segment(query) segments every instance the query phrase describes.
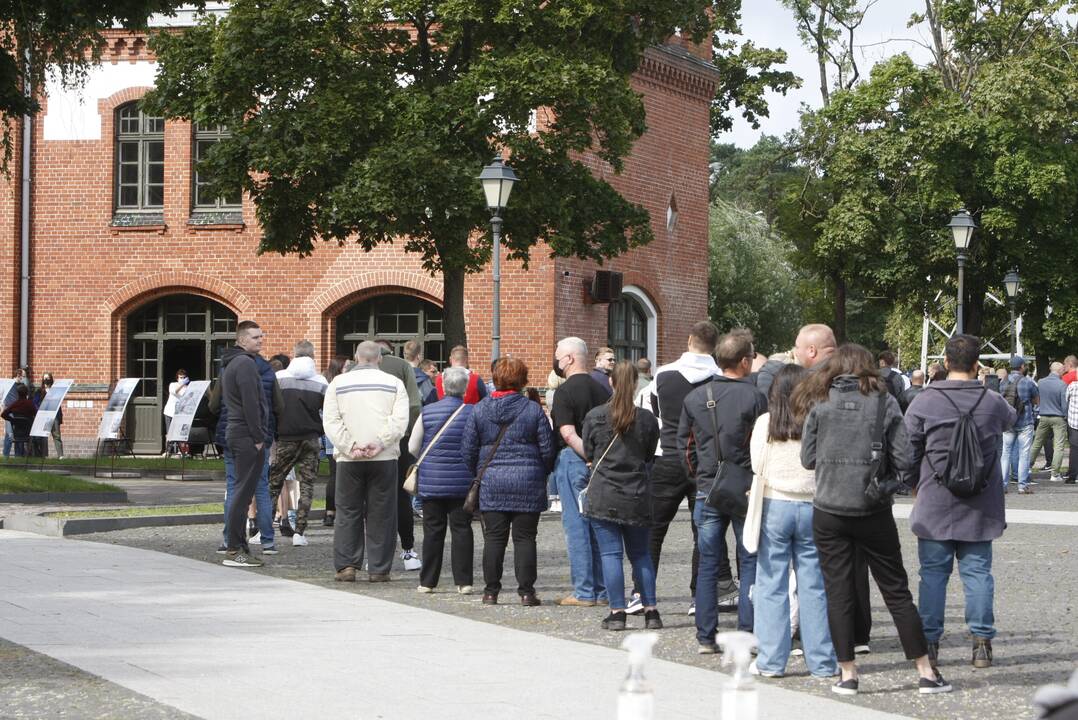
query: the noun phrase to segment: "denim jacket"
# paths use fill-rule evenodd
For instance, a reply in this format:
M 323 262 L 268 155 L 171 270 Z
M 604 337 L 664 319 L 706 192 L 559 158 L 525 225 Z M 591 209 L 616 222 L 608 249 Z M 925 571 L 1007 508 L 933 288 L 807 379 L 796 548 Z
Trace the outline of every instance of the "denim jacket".
M 877 411 L 877 401 L 886 403 L 884 442 L 886 453 L 884 460 L 900 478 L 906 477 L 911 467 L 911 449 L 901 410 L 896 399 L 886 392 L 879 396 L 866 396 L 860 392 L 858 378 L 850 375 L 840 375 L 832 382 L 828 400 L 815 406 L 806 419 L 802 437 L 801 461 L 805 469 L 816 469 L 815 507 L 829 513 L 845 516 L 863 516 L 873 514 L 892 504 L 890 496 L 880 503 L 871 503 L 864 492 L 871 475 L 871 446 Z

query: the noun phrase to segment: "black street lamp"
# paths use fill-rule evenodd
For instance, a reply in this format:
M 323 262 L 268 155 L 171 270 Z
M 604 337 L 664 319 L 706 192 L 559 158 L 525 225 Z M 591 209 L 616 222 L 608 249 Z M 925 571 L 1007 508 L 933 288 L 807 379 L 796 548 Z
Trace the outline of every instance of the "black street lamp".
M 1016 299 L 1020 286 L 1020 278 L 1017 270 L 1012 269 L 1005 276 L 1004 281 L 1006 294 L 1009 300 L 1010 310 L 1010 323 L 1011 353 L 1012 357 L 1017 355 L 1017 343 L 1016 314 L 1015 307 Z
M 976 225 L 973 219 L 966 209 L 962 208 L 952 218 L 949 224 L 957 253 L 958 271 L 958 283 L 956 329 L 956 334 L 963 334 L 964 330 L 964 269 L 972 239 L 974 229 Z
M 500 358 L 500 247 L 502 223 L 500 212 L 507 206 L 510 194 L 515 183 L 518 179 L 511 167 L 505 164 L 500 156 L 496 156 L 490 165 L 484 167 L 479 177 L 484 191 L 488 208 L 492 214 L 491 223 L 493 239 L 493 265 L 492 269 L 493 287 L 492 345 L 492 361 Z

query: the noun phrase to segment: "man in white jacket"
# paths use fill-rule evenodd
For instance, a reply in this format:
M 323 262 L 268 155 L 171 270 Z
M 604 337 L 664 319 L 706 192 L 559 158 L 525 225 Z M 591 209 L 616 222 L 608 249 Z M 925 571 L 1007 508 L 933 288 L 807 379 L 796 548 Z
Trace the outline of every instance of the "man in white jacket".
M 354 582 L 357 569 L 362 566 L 365 547 L 368 554 L 369 581 L 388 582 L 396 545 L 397 464 L 400 452 L 399 443 L 406 431 L 409 417 L 409 399 L 404 384 L 397 378 L 380 370 L 381 348 L 375 342 L 364 341 L 356 349 L 354 370 L 336 376 L 326 391 L 323 414 L 325 432 L 334 447 L 334 456 L 337 463 L 336 494 L 336 518 L 334 536 L 334 560 L 337 581 Z

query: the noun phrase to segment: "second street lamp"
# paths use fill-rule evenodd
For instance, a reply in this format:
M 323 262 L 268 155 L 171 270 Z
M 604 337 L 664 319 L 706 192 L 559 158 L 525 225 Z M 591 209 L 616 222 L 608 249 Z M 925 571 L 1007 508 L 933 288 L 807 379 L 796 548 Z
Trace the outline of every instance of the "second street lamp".
M 1017 343 L 1016 314 L 1015 307 L 1016 299 L 1020 286 L 1020 278 L 1017 270 L 1011 270 L 1005 275 L 1004 282 L 1006 294 L 1009 300 L 1010 312 L 1010 321 L 1011 357 L 1017 356 Z
M 958 268 L 958 285 L 956 323 L 956 334 L 964 334 L 964 270 L 976 223 L 966 209 L 962 208 L 952 218 L 949 224 L 952 233 L 957 254 Z
M 518 179 L 511 167 L 505 164 L 500 156 L 496 156 L 492 162 L 483 169 L 479 177 L 483 188 L 488 208 L 492 212 L 491 224 L 493 240 L 492 253 L 493 302 L 492 325 L 492 343 L 491 347 L 492 361 L 500 358 L 500 247 L 502 220 L 500 213 L 507 205 L 512 188 Z

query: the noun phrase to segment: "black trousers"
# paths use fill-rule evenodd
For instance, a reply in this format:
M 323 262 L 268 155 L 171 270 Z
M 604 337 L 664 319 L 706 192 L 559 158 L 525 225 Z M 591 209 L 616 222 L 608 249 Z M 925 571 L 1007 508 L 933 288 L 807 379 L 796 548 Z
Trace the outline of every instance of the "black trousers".
M 400 441 L 400 455 L 397 468 L 398 475 L 397 508 L 397 532 L 402 550 L 412 550 L 415 544 L 414 527 L 414 518 L 411 497 L 403 488 L 408 469 L 415 461 L 408 452 L 408 440 L 411 433 L 406 433 L 405 437 Z
M 471 522 L 473 516 L 463 510 L 464 498 L 423 498 L 422 512 L 423 516 L 423 527 L 422 566 L 420 574 L 420 585 L 434 589 L 438 584 L 443 562 L 444 548 L 447 525 L 451 533 L 451 567 L 455 586 L 471 586 L 474 580 L 473 573 L 474 539 Z
M 337 462 L 331 455 L 328 457 L 329 469 L 329 476 L 326 488 L 326 513 L 335 513 L 336 508 L 335 501 L 336 471 Z
M 1075 483 L 1078 478 L 1078 429 L 1072 428 L 1068 426 L 1069 452 L 1067 477 L 1066 482 L 1071 483 Z
M 537 578 L 537 554 L 536 541 L 540 513 L 486 511 L 482 513 L 484 530 L 483 568 L 486 593 L 497 594 L 501 591 L 504 557 L 511 532 L 513 541 L 515 574 L 520 595 L 535 593 L 534 584 Z
M 336 570 L 352 567 L 358 569 L 363 567 L 364 552 L 367 552 L 369 574 L 388 574 L 391 570 L 395 551 L 396 519 L 394 511 L 396 488 L 397 460 L 343 462 L 338 465 L 339 476 L 336 491 L 337 511 L 334 529 L 334 562 Z
M 928 653 L 921 619 L 910 593 L 907 574 L 903 565 L 899 538 L 890 507 L 868 516 L 852 517 L 835 515 L 818 509 L 814 510 L 813 529 L 827 596 L 829 625 L 837 658 L 841 662 L 854 661 L 856 598 L 856 551 L 861 549 L 894 622 L 907 659 L 915 659 Z
M 651 481 L 653 520 L 649 549 L 657 579 L 663 543 L 672 522 L 676 516 L 682 500 L 687 498 L 693 541 L 691 564 L 690 595 L 695 598 L 696 582 L 699 567 L 698 531 L 695 523 L 692 519 L 696 493 L 695 483 L 688 476 L 678 457 L 661 456 L 656 458 L 651 469 Z M 719 582 L 731 580 L 731 571 L 728 555 L 720 558 Z
M 248 509 L 260 479 L 265 461 L 265 450 L 255 448 L 255 441 L 247 436 L 228 436 L 227 441 L 233 456 L 236 482 L 234 495 L 231 499 L 226 525 L 227 549 L 232 550 L 240 550 L 249 551 L 246 534 Z
M 854 637 L 855 645 L 869 645 L 872 624 L 871 603 L 869 580 L 869 569 L 867 560 L 862 549 L 857 546 L 855 553 L 854 579 L 856 600 L 854 616 Z

